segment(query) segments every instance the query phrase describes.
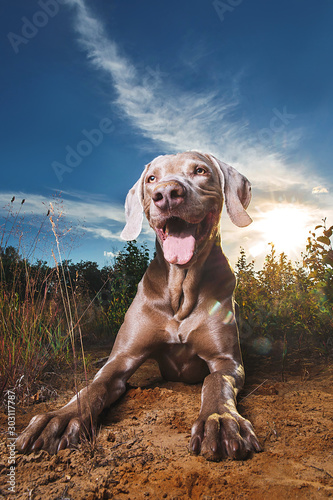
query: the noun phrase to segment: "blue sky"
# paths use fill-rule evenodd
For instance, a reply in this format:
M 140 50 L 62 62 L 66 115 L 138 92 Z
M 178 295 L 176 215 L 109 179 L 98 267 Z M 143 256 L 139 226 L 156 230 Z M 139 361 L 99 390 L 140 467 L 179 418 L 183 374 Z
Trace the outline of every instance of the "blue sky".
M 295 259 L 305 247 L 307 233 L 325 217 L 332 225 L 333 81 L 332 51 L 333 47 L 333 3 L 329 0 L 316 3 L 308 0 L 250 1 L 242 0 L 211 1 L 199 0 L 166 1 L 102 0 L 8 0 L 3 4 L 0 22 L 1 38 L 1 149 L 0 216 L 4 222 L 12 196 L 17 197 L 11 206 L 14 215 L 19 210 L 22 223 L 16 237 L 22 232 L 27 242 L 25 252 L 44 218 L 56 193 L 61 192 L 63 214 L 59 230 L 63 255 L 74 260 L 96 260 L 101 266 L 109 262 L 109 257 L 124 245 L 119 236 L 124 222 L 123 205 L 127 191 L 139 177 L 144 165 L 158 155 L 193 149 L 212 153 L 245 174 L 253 184 L 253 198 L 249 210 L 254 222 L 246 229 L 235 228 L 225 215 L 222 221 L 222 241 L 227 254 L 235 263 L 241 245 L 251 258 L 262 259 L 271 240 Z M 50 222 L 45 221 L 36 253 L 47 260 L 52 259 L 50 249 L 55 243 Z M 153 246 L 154 236 L 145 225 L 139 240 Z

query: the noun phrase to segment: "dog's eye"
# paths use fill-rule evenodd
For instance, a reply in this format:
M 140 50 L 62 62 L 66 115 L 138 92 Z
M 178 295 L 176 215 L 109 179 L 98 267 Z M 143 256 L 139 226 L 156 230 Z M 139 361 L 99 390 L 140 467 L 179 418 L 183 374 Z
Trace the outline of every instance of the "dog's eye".
M 207 173 L 207 171 L 202 167 L 196 167 L 195 172 L 195 174 L 199 175 L 203 175 Z
M 149 182 L 147 183 L 152 183 L 156 181 L 156 177 L 154 175 L 150 175 L 147 180 Z

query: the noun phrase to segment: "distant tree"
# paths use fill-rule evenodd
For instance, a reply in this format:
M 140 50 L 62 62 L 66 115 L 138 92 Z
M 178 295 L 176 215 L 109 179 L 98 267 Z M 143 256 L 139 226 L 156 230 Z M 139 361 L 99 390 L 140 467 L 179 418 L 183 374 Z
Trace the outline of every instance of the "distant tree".
M 12 291 L 15 289 L 16 296 L 23 299 L 25 294 L 26 288 L 27 266 L 29 269 L 29 263 L 22 258 L 18 250 L 12 246 L 8 246 L 4 248 L 0 248 L 0 265 L 1 287 L 8 291 Z
M 112 267 L 105 267 L 102 271 L 104 278 L 109 280 L 108 288 L 110 296 L 108 301 L 109 305 L 108 310 L 108 316 L 110 325 L 114 333 L 117 333 L 124 319 L 124 316 L 136 293 L 138 284 L 146 270 L 150 261 L 149 251 L 145 245 L 138 247 L 136 241 L 132 241 L 127 243 L 124 249 L 118 254 Z
M 113 280 L 121 279 L 125 281 L 128 295 L 133 299 L 136 293 L 138 284 L 146 270 L 150 259 L 149 254 L 149 250 L 144 246 L 138 247 L 136 241 L 131 241 L 126 243 L 125 249 L 118 254 L 115 261 L 112 272 L 112 276 Z
M 23 260 L 19 253 L 17 249 L 16 250 L 13 246 L 9 246 L 4 248 L 0 247 L 0 264 L 1 268 L 0 269 L 2 277 L 2 281 L 13 281 L 14 274 L 17 267 L 22 265 Z
M 85 290 L 89 295 L 92 300 L 102 287 L 104 282 L 103 283 L 102 273 L 98 266 L 97 262 L 89 261 L 82 261 L 82 260 L 78 263 L 69 263 L 67 267 L 71 282 L 70 287 L 78 287 L 82 290 Z

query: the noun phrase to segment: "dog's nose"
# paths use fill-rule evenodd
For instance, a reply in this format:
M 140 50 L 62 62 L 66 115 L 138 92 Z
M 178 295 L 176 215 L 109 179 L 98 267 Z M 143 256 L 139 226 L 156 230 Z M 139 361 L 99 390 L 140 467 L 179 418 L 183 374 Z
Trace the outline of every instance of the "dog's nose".
M 153 193 L 152 198 L 155 204 L 160 210 L 164 211 L 173 209 L 180 205 L 184 201 L 186 194 L 186 190 L 185 186 L 178 182 L 174 181 L 169 181 L 167 182 L 163 182 L 158 184 L 155 189 Z

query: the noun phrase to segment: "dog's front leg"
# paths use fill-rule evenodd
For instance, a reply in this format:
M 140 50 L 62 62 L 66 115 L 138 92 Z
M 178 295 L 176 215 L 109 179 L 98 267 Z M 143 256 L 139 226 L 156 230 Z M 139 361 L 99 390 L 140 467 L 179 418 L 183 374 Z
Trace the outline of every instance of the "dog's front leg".
M 29 425 L 19 437 L 16 443 L 19 452 L 26 453 L 42 449 L 47 451 L 51 454 L 57 453 L 59 450 L 71 447 L 75 447 L 78 443 L 82 434 L 89 435 L 96 425 L 97 419 L 103 409 L 108 407 L 120 397 L 126 391 L 126 381 L 142 361 L 142 358 L 130 358 L 121 354 L 112 356 L 95 377 L 91 384 L 80 391 L 78 395 L 73 397 L 69 403 L 60 409 L 33 417 Z
M 201 453 L 208 460 L 217 461 L 223 458 L 242 459 L 251 451 L 261 451 L 261 447 L 256 437 L 251 423 L 240 415 L 236 408 L 236 396 L 243 384 L 244 374 L 243 365 L 225 360 L 215 363 L 225 365 L 220 369 L 214 371 L 205 378 L 202 390 L 202 402 L 199 417 L 192 427 L 190 446 L 190 451 L 195 454 Z

